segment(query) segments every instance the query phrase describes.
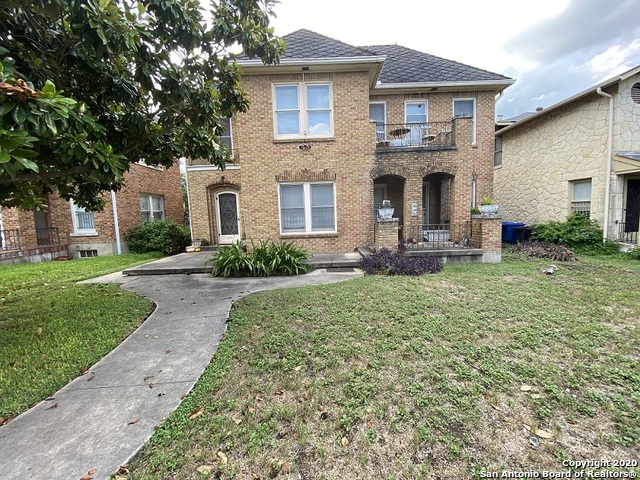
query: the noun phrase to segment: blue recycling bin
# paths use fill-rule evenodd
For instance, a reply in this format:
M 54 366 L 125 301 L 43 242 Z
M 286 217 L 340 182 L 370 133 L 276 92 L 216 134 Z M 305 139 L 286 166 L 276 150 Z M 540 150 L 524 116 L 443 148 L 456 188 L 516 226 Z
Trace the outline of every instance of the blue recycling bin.
M 519 222 L 502 222 L 502 242 L 507 243 L 516 243 L 518 239 L 517 237 L 517 233 L 521 232 L 523 227 L 525 226 L 525 223 Z M 521 238 L 522 234 L 519 235 Z M 522 240 L 522 238 L 519 239 Z

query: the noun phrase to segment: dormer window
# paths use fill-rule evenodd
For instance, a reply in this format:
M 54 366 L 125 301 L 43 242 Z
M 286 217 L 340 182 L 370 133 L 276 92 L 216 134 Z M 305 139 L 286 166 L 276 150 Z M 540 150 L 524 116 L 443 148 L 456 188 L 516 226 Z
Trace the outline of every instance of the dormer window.
M 330 83 L 318 83 L 301 82 L 273 85 L 274 109 L 274 124 L 275 138 L 280 139 L 306 137 L 321 137 L 333 137 L 332 93 Z

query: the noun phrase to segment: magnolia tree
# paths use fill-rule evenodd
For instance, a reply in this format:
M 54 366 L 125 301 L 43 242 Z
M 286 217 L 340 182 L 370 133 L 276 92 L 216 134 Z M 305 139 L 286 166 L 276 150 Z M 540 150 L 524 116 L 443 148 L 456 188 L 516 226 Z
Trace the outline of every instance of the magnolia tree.
M 44 196 L 55 189 L 63 197 L 91 210 L 104 207 L 100 192 L 120 189 L 129 165 L 142 159 L 151 164 L 169 167 L 180 157 L 202 158 L 222 168 L 228 156 L 218 137 L 226 128 L 220 119 L 248 109 L 248 100 L 239 85 L 240 70 L 227 53 L 229 48 L 240 48 L 251 58 L 260 58 L 266 63 L 276 63 L 285 46 L 269 26 L 274 2 L 265 0 L 220 0 L 210 2 L 191 0 L 4 0 L 0 6 L 0 207 L 36 208 L 42 205 Z

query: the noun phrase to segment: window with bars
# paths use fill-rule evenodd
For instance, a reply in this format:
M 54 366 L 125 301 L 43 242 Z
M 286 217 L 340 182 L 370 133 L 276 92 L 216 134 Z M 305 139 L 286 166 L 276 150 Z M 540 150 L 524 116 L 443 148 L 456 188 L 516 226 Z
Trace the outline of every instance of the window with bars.
M 591 194 L 592 182 L 590 178 L 586 180 L 580 180 L 571 182 L 571 193 L 572 197 L 571 204 L 571 213 L 580 213 L 588 218 L 590 217 L 591 203 Z
M 140 194 L 140 208 L 142 221 L 152 221 L 161 220 L 165 219 L 164 202 L 163 196 L 148 194 Z
M 281 184 L 279 188 L 281 219 L 281 233 L 289 233 L 336 232 L 334 182 L 322 182 L 320 183 L 293 183 Z
M 85 208 L 78 206 L 71 199 L 70 203 L 72 215 L 73 229 L 73 234 L 78 235 L 97 235 L 95 224 L 94 213 L 85 209 Z

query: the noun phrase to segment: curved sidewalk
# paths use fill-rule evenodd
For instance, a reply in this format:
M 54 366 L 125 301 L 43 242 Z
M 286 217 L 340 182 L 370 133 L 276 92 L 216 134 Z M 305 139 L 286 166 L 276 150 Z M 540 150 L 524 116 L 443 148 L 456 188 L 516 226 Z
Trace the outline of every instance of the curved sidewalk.
M 134 456 L 165 417 L 177 407 L 182 399 L 191 389 L 211 359 L 226 328 L 226 322 L 232 303 L 239 298 L 258 291 L 337 282 L 360 276 L 361 273 L 328 273 L 324 270 L 317 270 L 309 274 L 292 277 L 217 279 L 204 274 L 126 277 L 119 273 L 88 281 L 121 283 L 122 288 L 149 297 L 158 306 L 147 320 L 121 344 L 80 377 L 69 383 L 49 399 L 42 402 L 0 428 L 0 476 L 6 480 L 43 479 L 78 479 L 87 475 L 94 479 L 107 479 Z

